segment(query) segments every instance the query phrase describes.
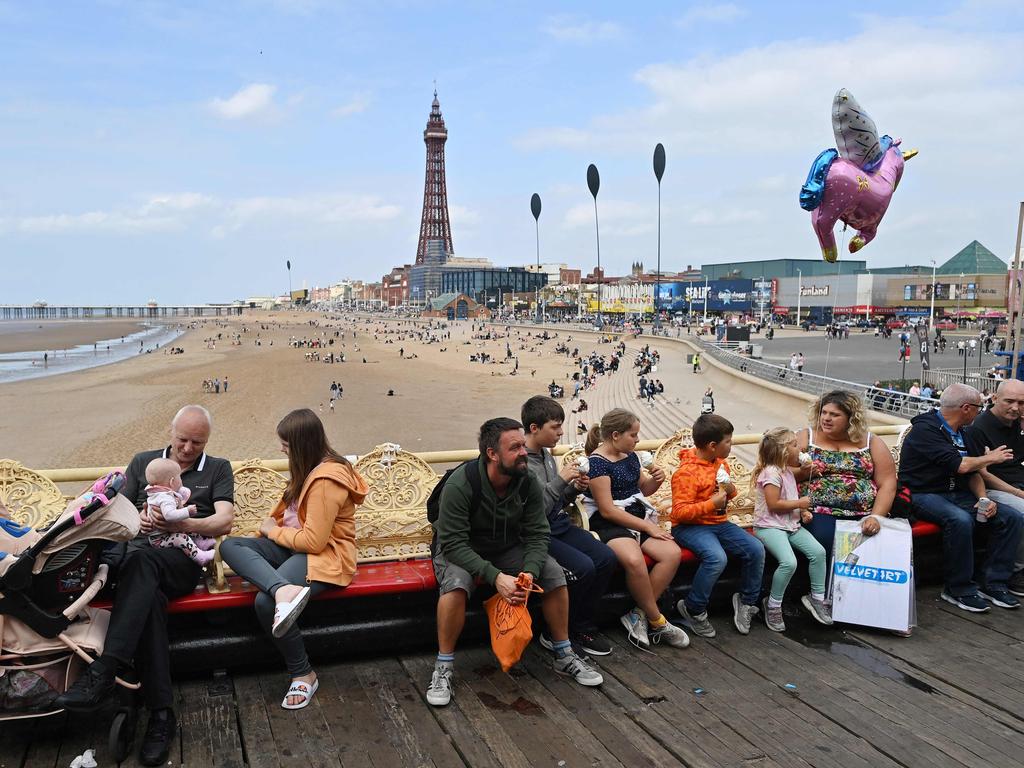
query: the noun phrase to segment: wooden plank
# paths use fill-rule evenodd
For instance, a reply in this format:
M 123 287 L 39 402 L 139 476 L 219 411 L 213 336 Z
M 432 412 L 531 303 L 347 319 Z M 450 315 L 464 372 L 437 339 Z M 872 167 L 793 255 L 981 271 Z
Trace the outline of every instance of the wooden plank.
M 203 766 L 215 755 L 218 768 L 243 768 L 245 763 L 234 704 L 234 694 L 230 679 L 215 681 L 226 687 L 224 694 L 211 695 L 210 686 L 214 682 L 210 677 L 200 680 L 184 682 L 179 687 L 181 706 L 178 715 L 181 732 L 182 761 L 185 766 Z
M 272 730 L 266 704 L 258 677 L 254 675 L 240 675 L 233 678 L 234 690 L 242 745 L 248 765 L 252 768 L 281 768 L 282 764 Z
M 34 720 L 10 720 L 0 722 L 0 768 L 21 768 L 29 748 L 32 743 L 32 735 L 35 724 Z
M 868 750 L 877 750 L 879 759 L 885 757 L 904 765 L 941 767 L 956 764 L 973 764 L 952 757 L 949 753 L 920 738 L 915 729 L 915 724 L 906 714 L 901 717 L 890 708 L 877 713 L 850 700 L 849 689 L 853 684 L 840 686 L 834 683 L 833 677 L 837 672 L 837 662 L 826 653 L 817 652 L 817 663 L 811 663 L 797 656 L 785 637 L 775 637 L 756 644 L 745 644 L 741 652 L 735 643 L 727 642 L 730 654 L 737 660 L 762 674 L 780 687 L 793 683 L 801 701 L 864 741 L 859 754 L 866 755 Z M 860 681 L 866 688 L 871 682 Z M 957 757 L 968 757 L 966 752 Z
M 431 713 L 430 708 L 420 697 L 413 682 L 397 659 L 378 660 L 356 672 L 365 690 L 369 674 L 373 675 L 380 683 L 378 700 L 376 705 L 386 726 L 386 731 L 406 765 L 423 765 L 438 768 L 464 768 L 465 764 L 448 736 L 442 729 Z
M 324 665 L 318 671 L 320 686 L 317 696 L 323 716 L 338 751 L 338 758 L 343 766 L 376 766 L 380 768 L 388 768 L 401 765 L 401 758 L 391 743 L 372 703 L 357 677 L 356 667 L 361 665 Z
M 787 765 L 812 765 L 822 759 L 822 748 L 830 748 L 835 740 L 824 738 L 818 729 L 808 725 L 807 713 L 786 711 L 792 705 L 788 698 L 757 675 L 741 668 L 717 650 L 713 642 L 696 641 L 683 653 L 660 653 L 655 662 L 642 655 L 641 662 L 650 666 L 651 672 L 665 678 L 669 685 L 684 690 L 702 689 L 705 693 L 691 696 L 695 705 L 704 709 L 761 749 L 768 759 Z M 779 740 L 778 733 L 791 733 L 793 738 Z M 856 765 L 858 759 L 852 754 L 847 765 Z M 697 684 L 692 672 L 700 669 Z
M 968 764 L 972 762 L 970 755 L 961 751 L 966 750 L 980 757 L 984 764 L 1012 764 L 1024 748 L 1024 734 L 1008 729 L 976 708 L 983 704 L 975 699 L 969 704 L 959 697 L 960 692 L 925 674 L 912 669 L 898 660 L 869 648 L 853 645 L 848 641 L 835 643 L 828 678 L 834 687 L 852 701 L 860 703 L 865 710 L 896 723 L 902 723 L 920 738 Z M 796 642 L 782 641 L 790 653 L 810 665 L 820 665 L 819 652 L 808 649 Z M 840 632 L 837 642 L 844 637 Z
M 456 669 L 453 678 L 454 691 L 452 701 L 448 706 L 432 708 L 432 713 L 453 743 L 467 765 L 483 768 L 503 768 L 510 765 L 519 768 L 529 768 L 529 764 L 522 752 L 509 740 L 490 712 L 476 696 L 464 677 L 472 672 L 459 663 L 462 655 L 461 650 L 456 656 Z M 431 654 L 416 656 L 402 656 L 402 663 L 421 696 L 425 698 L 436 656 Z
M 271 674 L 259 674 L 259 680 L 270 726 L 282 763 L 292 763 L 298 761 L 311 768 L 324 768 L 338 765 L 338 751 L 331 737 L 330 732 L 316 697 L 311 704 L 304 709 L 293 711 L 283 709 L 280 704 L 288 687 L 289 676 L 278 672 Z
M 687 650 L 661 649 L 655 654 L 648 654 L 629 645 L 616 634 L 608 637 L 614 644 L 613 654 L 602 659 L 602 668 L 612 675 L 643 704 L 643 712 L 656 712 L 660 719 L 675 734 L 661 743 L 681 760 L 687 762 L 700 759 L 700 754 L 687 756 L 677 750 L 679 745 L 696 745 L 716 766 L 733 760 L 746 761 L 766 760 L 767 756 L 717 717 L 702 707 L 692 691 L 701 687 L 697 665 L 691 667 L 691 682 L 686 686 L 674 685 L 656 673 L 641 659 L 650 656 L 657 661 L 661 654 L 688 654 Z M 614 695 L 610 689 L 605 694 Z
M 574 684 L 562 676 L 551 674 L 548 660 L 536 652 L 526 652 L 520 666 L 531 674 L 534 683 L 543 686 L 553 703 L 566 712 L 567 718 L 559 721 L 569 737 L 576 743 L 589 738 L 597 740 L 619 764 L 631 768 L 647 768 L 651 765 L 664 766 L 683 765 L 644 730 L 640 728 L 606 696 L 606 686 L 612 687 L 618 683 L 611 674 L 602 669 L 606 682 L 601 688 L 603 698 L 577 696 Z M 699 764 L 710 764 L 705 754 Z
M 508 675 L 502 671 L 490 650 L 477 648 L 462 652 L 461 657 L 473 673 L 467 677 L 469 684 L 479 698 L 495 715 L 496 720 L 512 742 L 516 744 L 532 765 L 563 765 L 568 768 L 599 764 L 583 745 L 573 743 L 553 720 L 550 704 L 546 696 L 534 696 L 544 690 L 538 686 L 529 694 L 518 682 L 529 676 L 526 671 L 513 668 Z M 575 694 L 581 697 L 589 696 L 601 698 L 598 690 L 581 690 Z M 599 754 L 602 759 L 609 757 L 607 751 L 599 747 Z M 556 674 L 548 666 L 548 674 Z

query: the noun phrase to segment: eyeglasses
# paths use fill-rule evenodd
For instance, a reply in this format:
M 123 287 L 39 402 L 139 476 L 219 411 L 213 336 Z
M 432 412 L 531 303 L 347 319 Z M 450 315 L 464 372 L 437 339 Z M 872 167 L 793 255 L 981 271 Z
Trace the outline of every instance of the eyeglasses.
M 965 403 L 964 405 L 970 406 L 980 410 L 983 406 L 983 403 Z

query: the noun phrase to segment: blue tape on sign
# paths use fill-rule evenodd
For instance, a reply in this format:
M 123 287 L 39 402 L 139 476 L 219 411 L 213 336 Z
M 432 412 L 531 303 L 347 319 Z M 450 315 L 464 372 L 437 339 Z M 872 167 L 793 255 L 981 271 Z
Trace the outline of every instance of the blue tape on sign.
M 836 575 L 881 583 L 896 584 L 904 584 L 908 582 L 909 577 L 907 572 L 902 570 L 849 564 L 836 561 L 834 565 L 834 571 Z
M 31 528 L 27 526 L 23 526 L 12 520 L 0 518 L 0 530 L 14 537 L 20 537 L 31 530 Z

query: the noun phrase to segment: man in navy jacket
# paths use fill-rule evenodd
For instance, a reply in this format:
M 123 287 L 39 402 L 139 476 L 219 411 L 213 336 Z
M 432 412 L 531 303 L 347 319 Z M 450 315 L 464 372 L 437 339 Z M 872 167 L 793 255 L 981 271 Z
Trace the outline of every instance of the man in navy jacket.
M 944 587 L 941 598 L 966 611 L 983 612 L 990 610 L 989 603 L 1005 608 L 1019 608 L 1019 600 L 1007 590 L 1024 524 L 1019 514 L 990 500 L 980 470 L 1014 459 L 1013 452 L 1004 445 L 995 446 L 981 456 L 969 456 L 963 429 L 972 422 L 982 407 L 982 397 L 975 388 L 959 383 L 947 386 L 940 399 L 939 408 L 915 417 L 902 446 L 899 469 L 899 484 L 911 490 L 913 510 L 917 518 L 941 525 L 944 556 Z M 976 524 L 989 527 L 988 555 L 984 567 L 984 583 L 980 588 L 974 580 L 973 531 Z M 985 519 L 984 523 L 976 521 L 979 514 Z

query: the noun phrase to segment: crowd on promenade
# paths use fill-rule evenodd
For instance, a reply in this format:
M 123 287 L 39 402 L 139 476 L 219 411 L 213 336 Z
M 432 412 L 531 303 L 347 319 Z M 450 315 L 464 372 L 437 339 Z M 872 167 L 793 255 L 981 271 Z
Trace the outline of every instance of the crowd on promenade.
M 426 696 L 429 705 L 444 706 L 452 698 L 455 655 L 469 600 L 478 587 L 495 591 L 512 609 L 524 605 L 530 591 L 539 591 L 544 624 L 537 641 L 550 653 L 553 670 L 587 687 L 604 683 L 597 659 L 614 651 L 598 622 L 598 602 L 619 570 L 634 604 L 618 620 L 629 641 L 641 650 L 686 649 L 692 637 L 714 638 L 722 623 L 713 614 L 713 594 L 730 557 L 740 565 L 740 580 L 726 620 L 742 635 L 750 634 L 759 615 L 770 631 L 785 631 L 782 605 L 798 567 L 797 552 L 807 561 L 809 590 L 796 598 L 817 623 L 832 625 L 827 576 L 837 521 L 856 521 L 865 537 L 879 534 L 884 517 L 902 514 L 933 522 L 942 528 L 944 600 L 967 612 L 1017 608 L 1024 589 L 1023 382 L 1004 381 L 985 412 L 979 391 L 960 383 L 947 386 L 936 409 L 915 417 L 903 440 L 898 470 L 887 445 L 868 430 L 864 402 L 848 391 L 824 393 L 811 407 L 807 425 L 778 426 L 763 433 L 751 479 L 755 510 L 752 533 L 728 521 L 727 505 L 739 492 L 729 464 L 734 426 L 719 413 L 704 413 L 692 424 L 693 447 L 682 448 L 672 477 L 637 449 L 642 420 L 628 409 L 611 409 L 587 432 L 583 458 L 558 465 L 550 452 L 562 435 L 565 412 L 556 400 L 539 394 L 523 403 L 518 419 L 490 418 L 479 430 L 479 455 L 443 476 L 427 509 L 434 533 L 430 551 L 437 583 L 437 657 Z M 139 508 L 142 534 L 125 548 L 107 553 L 117 581 L 104 651 L 56 702 L 70 711 L 93 712 L 111 695 L 117 674 L 129 664 L 137 668 L 150 715 L 139 757 L 146 766 L 162 764 L 176 734 L 166 621 L 167 601 L 194 591 L 216 536 L 228 536 L 219 548 L 225 562 L 259 590 L 255 614 L 284 659 L 290 683 L 280 706 L 299 710 L 311 702 L 319 685 L 297 621 L 310 598 L 329 588 L 347 587 L 356 575 L 355 511 L 370 489 L 353 465 L 329 444 L 320 418 L 308 408 L 290 412 L 275 428 L 289 465 L 288 485 L 254 537 L 231 536 L 235 485 L 229 461 L 205 453 L 214 426 L 206 409 L 189 404 L 171 421 L 169 446 L 137 454 L 128 466 L 123 494 Z M 681 562 L 680 548 L 691 551 L 699 562 L 690 586 L 672 607 L 665 603 Z M 974 538 L 979 527 L 987 529 L 987 558 L 976 569 Z M 660 511 L 649 500 L 668 481 L 672 503 Z M 590 531 L 573 524 L 573 512 L 581 507 Z

